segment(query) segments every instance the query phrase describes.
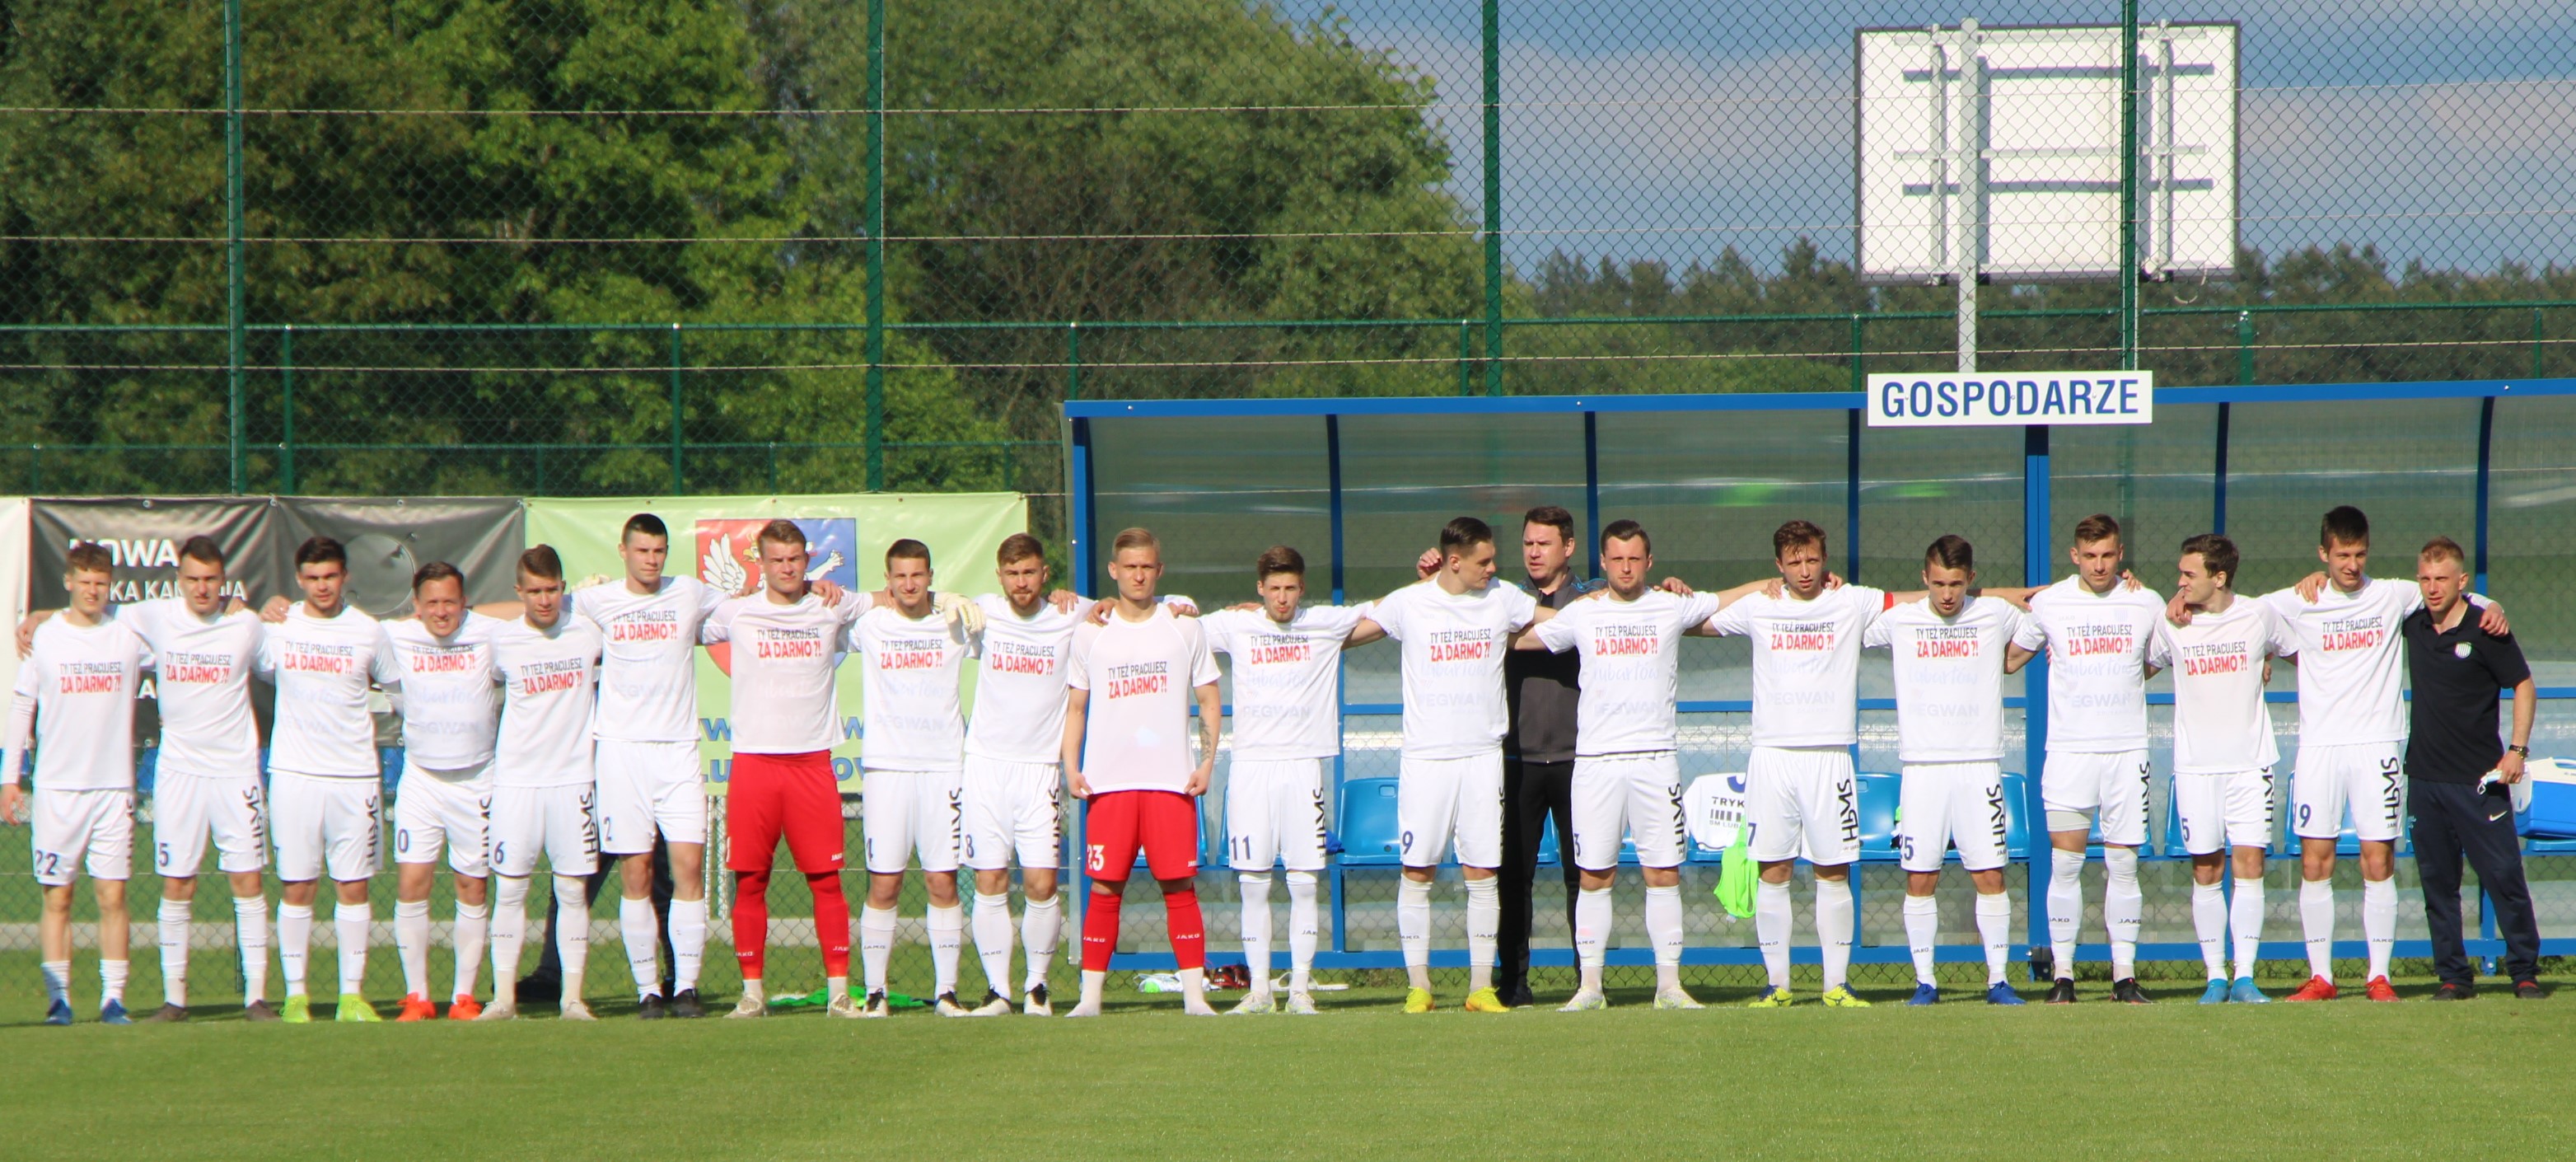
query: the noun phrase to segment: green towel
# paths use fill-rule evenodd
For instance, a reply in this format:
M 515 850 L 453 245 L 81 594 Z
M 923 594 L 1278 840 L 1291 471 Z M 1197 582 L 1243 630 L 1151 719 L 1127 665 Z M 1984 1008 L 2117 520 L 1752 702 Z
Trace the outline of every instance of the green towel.
M 1740 826 L 1733 841 L 1723 854 L 1721 875 L 1713 893 L 1729 914 L 1739 919 L 1752 916 L 1755 909 L 1755 895 L 1759 869 L 1748 853 L 1750 826 Z

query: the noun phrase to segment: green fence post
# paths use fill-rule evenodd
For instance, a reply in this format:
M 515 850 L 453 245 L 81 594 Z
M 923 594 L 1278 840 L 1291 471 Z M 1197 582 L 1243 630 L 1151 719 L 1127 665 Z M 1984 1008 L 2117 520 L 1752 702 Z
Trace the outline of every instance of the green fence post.
M 2249 385 L 2255 382 L 2255 359 L 2253 346 L 2256 336 L 2256 329 L 2250 310 L 2240 310 L 2237 315 L 2236 326 L 2237 362 L 2237 383 Z
M 2541 378 L 2544 374 L 2544 321 L 2543 308 L 2535 307 L 2531 310 L 2532 352 L 2531 374 L 2533 378 Z
M 2119 272 L 2121 371 L 2138 368 L 2139 322 L 2139 273 L 2136 232 L 2137 176 L 2136 104 L 2138 84 L 2138 0 L 2123 0 L 2121 40 L 2122 49 L 2120 109 L 2121 127 Z
M 1473 324 L 1471 320 L 1462 319 L 1459 324 L 1457 365 L 1458 393 L 1461 397 L 1473 395 L 1473 381 L 1471 372 L 1473 361 Z
M 1067 400 L 1079 400 L 1081 396 L 1081 349 L 1079 323 L 1075 321 L 1067 324 L 1068 353 L 1067 358 Z
M 279 492 L 290 495 L 294 494 L 297 488 L 294 425 L 294 380 L 293 325 L 286 325 L 280 335 L 281 439 L 279 449 Z
M 883 0 L 868 0 L 869 43 L 867 52 L 866 237 L 865 305 L 866 411 L 866 488 L 873 492 L 884 488 L 884 376 L 885 338 L 884 276 L 885 190 L 884 155 L 885 121 L 884 59 L 886 6 Z
M 1850 317 L 1850 383 L 1852 391 L 1861 392 L 1867 390 L 1864 356 L 1866 315 L 1855 311 Z
M 777 441 L 768 441 L 766 448 L 766 476 L 769 494 L 773 496 L 778 495 L 779 483 L 777 464 Z
M 668 354 L 670 409 L 670 493 L 675 496 L 685 495 L 684 446 L 683 324 L 675 322 L 671 325 Z
M 225 102 L 225 158 L 227 375 L 230 458 L 230 491 L 238 496 L 247 486 L 243 373 L 246 360 L 244 321 L 243 110 L 241 0 L 226 0 L 223 15 Z
M 1503 363 L 1504 345 L 1501 218 L 1502 188 L 1500 103 L 1499 0 L 1484 0 L 1482 8 L 1484 197 L 1485 319 L 1486 395 L 1501 396 L 1505 391 Z

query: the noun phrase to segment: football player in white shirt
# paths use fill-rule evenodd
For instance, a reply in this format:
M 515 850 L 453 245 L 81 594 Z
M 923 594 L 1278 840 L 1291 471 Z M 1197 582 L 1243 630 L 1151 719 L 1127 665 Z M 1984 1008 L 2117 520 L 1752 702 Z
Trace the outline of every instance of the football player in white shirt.
M 165 1002 L 148 1021 L 171 1022 L 188 1019 L 186 992 L 192 906 L 205 847 L 210 834 L 234 896 L 237 939 L 245 988 L 245 1018 L 254 1022 L 278 1019 L 264 998 L 268 956 L 268 923 L 261 871 L 266 865 L 265 796 L 259 775 L 258 735 L 247 690 L 261 630 L 246 606 L 226 600 L 226 556 L 217 541 L 203 535 L 189 538 L 178 548 L 177 596 L 136 601 L 111 612 L 153 650 L 161 739 L 154 790 L 155 867 L 164 878 L 157 925 Z M 20 656 L 30 652 L 33 633 L 54 611 L 32 612 L 20 628 Z
M 2321 520 L 2318 555 L 2326 570 L 2261 598 L 2296 632 L 2301 741 L 2291 780 L 2292 830 L 2301 842 L 2302 876 L 2300 910 L 2312 977 L 2285 1000 L 2305 1002 L 2336 998 L 2331 965 L 2337 840 L 2348 810 L 2360 845 L 2363 926 L 2368 944 L 2367 998 L 2377 1002 L 2399 999 L 2386 977 L 2394 943 L 2396 918 L 2395 843 L 2404 820 L 2401 748 L 2407 734 L 2400 624 L 2423 603 L 2419 586 L 2379 581 L 2368 576 L 2369 526 L 2366 515 L 2352 506 L 2337 506 Z M 2488 633 L 2510 632 L 2501 608 L 2473 594 Z M 2168 614 L 2179 624 L 2189 620 L 2178 599 Z
M 862 1012 L 847 990 L 850 913 L 839 876 L 845 857 L 840 801 L 830 750 L 844 739 L 837 698 L 837 671 L 857 602 L 828 603 L 807 577 L 809 554 L 803 531 L 791 520 L 767 522 L 757 535 L 761 590 L 725 600 L 704 620 L 701 641 L 730 649 L 733 743 L 727 817 L 729 867 L 737 881 L 732 930 L 744 988 L 730 1018 L 760 1018 L 767 1013 L 764 973 L 768 923 L 767 886 L 782 837 L 811 894 L 826 976 L 827 1016 L 856 1019 Z
M 1972 545 L 1957 535 L 1944 535 L 1928 546 L 1922 574 L 1928 593 L 1922 600 L 1900 601 L 1866 630 L 1864 646 L 1890 648 L 1897 701 L 1901 777 L 1899 822 L 1900 866 L 1908 874 L 1904 918 L 1918 983 L 1909 1005 L 1927 1005 L 1939 1001 L 1933 958 L 1938 925 L 1935 896 L 1945 852 L 1954 844 L 1976 892 L 1975 919 L 1986 955 L 1989 1004 L 2024 1005 L 2006 979 L 2011 910 L 2004 883 L 2007 819 L 2001 776 L 2003 663 L 2021 615 L 2005 597 L 1969 595 L 1975 580 Z
M 465 577 L 452 563 L 434 562 L 419 567 L 413 579 L 414 617 L 383 622 L 387 648 L 403 678 L 393 695 L 401 718 L 405 762 L 394 811 L 397 882 L 394 934 L 407 988 L 398 1022 L 426 1021 L 439 1015 L 428 987 L 429 905 L 441 851 L 447 856 L 455 906 L 450 1020 L 471 1020 L 483 1010 L 474 995 L 490 931 L 489 836 L 498 694 L 491 650 L 492 634 L 502 623 L 465 608 Z
M 2008 652 L 2006 673 L 2016 672 L 2043 649 L 2047 654 L 2047 738 L 2041 790 L 2052 851 L 2046 895 L 2054 980 L 2046 1001 L 2052 1004 L 2075 1002 L 2074 959 L 2082 914 L 2081 877 L 2090 832 L 2098 815 L 2107 873 L 2103 911 L 2111 951 L 2114 1001 L 2139 1004 L 2152 1002 L 2135 980 L 2135 950 L 2144 907 L 2138 876 L 2138 848 L 2146 842 L 2150 775 L 2145 683 L 2156 671 L 2146 656 L 2164 605 L 2160 597 L 2125 580 L 2119 566 L 2125 550 L 2117 520 L 2096 513 L 2076 523 L 2070 554 L 2076 573 L 2029 596 L 2029 610 Z
M 2149 664 L 2172 670 L 2175 685 L 2173 794 L 2184 843 L 2193 863 L 2193 921 L 2210 979 L 2200 1003 L 2267 1003 L 2252 977 L 2265 914 L 2263 860 L 2273 832 L 2272 787 L 2278 753 L 2263 692 L 2270 657 L 2294 655 L 2300 643 L 2288 623 L 2261 600 L 2239 600 L 2232 590 L 2240 555 L 2231 540 L 2219 534 L 2201 534 L 2182 542 L 2178 589 L 2193 618 L 2179 628 L 2159 621 L 2150 649 Z M 2233 900 L 2225 899 L 2220 880 L 2232 852 Z M 2224 944 L 2233 933 L 2236 976 L 2230 986 Z
M 966 731 L 961 789 L 962 863 L 974 872 L 975 902 L 969 925 L 989 987 L 977 1015 L 1005 1015 L 1013 934 L 1009 910 L 1010 866 L 1018 861 L 1025 902 L 1019 933 L 1027 951 L 1026 975 L 1019 991 L 1027 1015 L 1052 1015 L 1045 974 L 1062 935 L 1062 904 L 1057 894 L 1062 834 L 1059 802 L 1066 660 L 1078 619 L 1069 611 L 1075 596 L 1063 590 L 1050 599 L 1044 546 L 1027 532 L 1006 536 L 996 554 L 1000 594 L 974 598 L 982 616 L 977 638 L 978 671 L 975 708 Z
M 885 558 L 886 584 L 847 630 L 849 652 L 861 659 L 863 687 L 863 831 L 868 890 L 859 925 L 866 994 L 861 1016 L 888 1017 L 887 970 L 897 926 L 896 909 L 906 868 L 917 854 L 928 896 L 926 922 L 934 968 L 934 1012 L 951 1018 L 971 1015 L 954 994 L 966 919 L 956 891 L 962 829 L 962 754 L 965 726 L 959 698 L 959 679 L 973 648 L 969 628 L 933 607 L 931 552 L 919 539 L 903 538 L 890 544 Z
M 1658 1009 L 1699 1009 L 1680 982 L 1679 967 L 1685 934 L 1679 870 L 1685 855 L 1676 714 L 1680 638 L 1733 602 L 1767 585 L 1758 581 L 1724 593 L 1681 595 L 1647 587 L 1653 563 L 1650 535 L 1636 520 L 1616 520 L 1602 530 L 1599 561 L 1608 588 L 1569 603 L 1515 644 L 1515 648 L 1578 652 L 1581 658 L 1575 765 L 1571 785 L 1573 845 L 1580 876 L 1574 929 L 1581 984 L 1563 1012 L 1606 1008 L 1602 985 L 1608 935 L 1614 925 L 1613 894 L 1623 834 L 1633 834 L 1645 889 L 1645 924 L 1656 958 Z
M 270 807 L 278 873 L 283 886 L 276 933 L 287 993 L 282 1019 L 293 1024 L 311 1020 L 305 980 L 313 913 L 323 873 L 334 881 L 340 981 L 337 1021 L 370 1022 L 380 1019 L 361 994 L 372 916 L 368 887 L 380 859 L 382 777 L 370 704 L 370 684 L 398 685 L 401 676 L 375 619 L 345 603 L 346 550 L 333 538 L 314 536 L 295 553 L 296 580 L 306 600 L 290 605 L 273 598 L 266 611 L 257 672 L 277 688 L 270 757 Z
M 1251 989 L 1231 1013 L 1248 1015 L 1273 1012 L 1271 868 L 1283 864 L 1290 898 L 1290 980 L 1287 1013 L 1312 1016 L 1311 969 L 1319 932 L 1319 881 L 1326 864 L 1325 768 L 1340 752 L 1340 655 L 1371 606 L 1306 605 L 1304 557 L 1290 546 L 1266 549 L 1254 562 L 1259 604 L 1215 612 L 1201 619 L 1209 648 L 1232 658 L 1234 738 L 1226 790 L 1227 851 L 1241 888 L 1241 936 Z
M 1470 1012 L 1508 1012 L 1491 985 L 1497 950 L 1503 800 L 1501 739 L 1508 723 L 1502 672 L 1503 653 L 1534 623 L 1555 616 L 1516 586 L 1497 583 L 1493 531 L 1480 519 L 1460 516 L 1443 527 L 1437 548 L 1439 565 L 1429 578 L 1389 594 L 1352 633 L 1353 646 L 1389 636 L 1402 644 L 1403 738 L 1398 787 L 1398 822 L 1404 840 L 1396 917 L 1410 986 L 1402 1011 L 1429 1012 L 1434 1006 L 1429 980 L 1430 892 L 1438 865 L 1454 847 L 1467 897 L 1470 991 L 1464 1006 Z
M 47 1025 L 69 1025 L 73 1018 L 68 996 L 72 949 L 70 912 L 75 878 L 85 867 L 98 909 L 103 1024 L 131 1024 L 123 1002 L 130 941 L 125 889 L 130 870 L 134 797 L 133 714 L 141 670 L 153 664 L 148 646 L 127 626 L 106 616 L 106 601 L 113 582 L 113 558 L 105 546 L 82 541 L 67 554 L 65 585 L 70 599 L 62 615 L 35 630 L 30 655 L 19 671 L 5 738 L 0 741 L 0 822 L 19 823 L 32 807 L 34 874 L 43 894 L 39 928 L 40 965 L 48 997 Z M 32 735 L 38 750 L 31 803 L 18 782 Z
M 1077 627 L 1065 668 L 1067 688 L 1062 759 L 1071 794 L 1085 801 L 1086 868 L 1094 882 L 1084 917 L 1081 998 L 1068 1017 L 1095 1017 L 1101 1014 L 1106 977 L 1117 942 L 1123 895 L 1140 854 L 1160 889 L 1187 1016 L 1215 1016 L 1205 998 L 1203 918 L 1195 890 L 1199 834 L 1198 798 L 1207 790 L 1221 739 L 1220 675 L 1196 619 L 1179 617 L 1154 595 L 1163 568 L 1158 541 L 1150 531 L 1131 527 L 1113 538 L 1109 568 L 1119 591 L 1110 619 Z M 1196 702 L 1201 754 L 1193 765 L 1186 740 L 1191 703 Z
M 1889 602 L 1883 590 L 1851 584 L 1828 588 L 1825 532 L 1810 522 L 1794 519 L 1774 531 L 1775 564 L 1784 582 L 1780 595 L 1761 594 L 1735 603 L 1705 624 L 1713 635 L 1746 635 L 1752 643 L 1753 747 L 1747 765 L 1747 825 L 1752 828 L 1748 851 L 1761 869 L 1756 891 L 1756 921 L 1769 983 L 1749 1004 L 1758 1008 L 1790 1005 L 1790 878 L 1802 851 L 1814 866 L 1814 923 L 1822 945 L 1824 1004 L 1836 1007 L 1864 1007 L 1869 1003 L 1850 992 L 1847 979 L 1855 916 L 1848 868 L 1859 856 L 1859 815 L 1850 748 L 1857 740 L 1857 662 L 1864 635 Z
M 517 1017 L 515 992 L 531 880 L 541 851 L 550 867 L 562 971 L 561 1019 L 595 1020 L 582 995 L 589 925 L 585 880 L 596 871 L 599 851 L 591 728 L 602 639 L 595 624 L 563 615 L 563 568 L 556 550 L 542 543 L 520 554 L 515 587 L 525 615 L 491 630 L 491 664 L 505 694 L 492 766 L 491 867 L 498 880 L 492 936 L 496 994 L 477 1020 L 509 1020 Z

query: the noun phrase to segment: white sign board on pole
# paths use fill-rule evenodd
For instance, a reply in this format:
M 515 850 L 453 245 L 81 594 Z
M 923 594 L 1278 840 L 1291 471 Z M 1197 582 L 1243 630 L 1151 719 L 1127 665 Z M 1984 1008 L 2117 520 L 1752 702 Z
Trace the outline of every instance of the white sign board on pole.
M 1869 427 L 1908 428 L 1987 426 L 2149 424 L 2153 418 L 2154 379 L 2151 371 L 2061 371 L 1979 374 L 1872 374 L 1867 377 L 1867 423 Z
M 1855 51 L 1857 264 L 1863 281 L 1881 285 L 1950 282 L 1963 268 L 1995 282 L 2084 281 L 2129 277 L 2225 276 L 2233 270 L 2237 240 L 2238 28 L 2234 23 L 2141 24 L 2138 45 L 2136 256 L 2126 263 L 2118 251 L 2121 221 L 2121 26 L 1980 26 L 1971 19 L 1956 26 L 1861 29 Z

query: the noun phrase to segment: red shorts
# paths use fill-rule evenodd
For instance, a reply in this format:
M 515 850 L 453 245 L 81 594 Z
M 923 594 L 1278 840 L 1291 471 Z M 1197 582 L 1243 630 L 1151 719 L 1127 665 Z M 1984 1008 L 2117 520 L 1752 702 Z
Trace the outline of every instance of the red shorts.
M 736 754 L 732 760 L 726 811 L 728 850 L 726 866 L 733 871 L 768 871 L 774 866 L 777 845 L 783 836 L 798 870 L 808 875 L 841 870 L 844 860 L 844 837 L 839 795 L 828 750 L 797 754 Z
M 1193 878 L 1198 870 L 1199 820 L 1197 802 L 1185 794 L 1154 790 L 1132 790 L 1100 793 L 1090 797 L 1084 818 L 1087 872 L 1095 880 L 1118 883 L 1127 880 L 1141 850 L 1155 880 Z

